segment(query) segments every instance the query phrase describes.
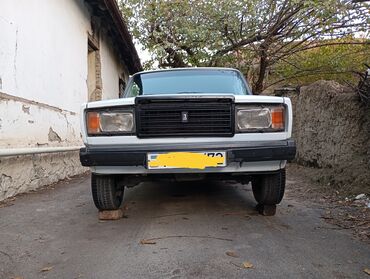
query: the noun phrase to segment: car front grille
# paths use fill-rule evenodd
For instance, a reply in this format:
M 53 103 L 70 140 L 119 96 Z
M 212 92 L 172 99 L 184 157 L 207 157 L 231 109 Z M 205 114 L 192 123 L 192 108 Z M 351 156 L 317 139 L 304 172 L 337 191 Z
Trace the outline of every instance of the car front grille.
M 142 98 L 138 97 L 136 101 L 136 126 L 137 136 L 142 138 L 147 137 L 165 137 L 188 136 L 232 136 L 234 133 L 234 110 L 232 97 L 198 98 L 175 98 L 171 99 L 155 98 Z

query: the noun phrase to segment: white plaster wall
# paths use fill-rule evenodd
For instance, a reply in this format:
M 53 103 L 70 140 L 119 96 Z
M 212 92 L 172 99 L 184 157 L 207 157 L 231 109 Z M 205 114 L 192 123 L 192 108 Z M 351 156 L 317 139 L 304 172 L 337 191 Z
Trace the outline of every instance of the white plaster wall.
M 120 77 L 127 82 L 128 77 L 128 73 L 126 69 L 118 62 L 119 60 L 117 55 L 112 46 L 112 42 L 110 38 L 104 33 L 101 34 L 100 49 L 101 62 L 102 82 L 102 99 L 114 99 L 119 98 L 119 79 Z
M 87 100 L 86 78 L 87 74 L 87 31 L 90 31 L 90 16 L 82 0 L 16 0 L 1 0 L 0 5 L 0 28 L 2 37 L 0 41 L 0 75 L 2 82 L 1 92 L 37 101 L 72 111 L 78 111 L 81 103 Z
M 81 145 L 81 138 L 79 128 L 80 116 L 76 113 L 63 110 L 58 110 L 51 107 L 38 105 L 20 101 L 12 100 L 0 99 L 0 148 L 30 147 L 45 146 L 76 146 Z M 54 135 L 48 136 L 54 132 Z
M 88 33 L 91 33 L 91 17 L 88 9 L 83 0 L 0 0 L 0 148 L 51 146 L 71 146 L 82 145 L 80 130 L 80 105 L 88 100 L 87 78 L 88 66 Z M 87 170 L 80 165 L 77 152 L 0 158 L 0 200 L 55 182 L 66 177 L 80 173 Z M 103 93 L 103 99 L 117 98 L 119 89 L 118 80 L 123 69 L 113 51 L 112 43 L 103 33 L 100 50 L 101 54 Z
M 91 32 L 90 13 L 82 0 L 1 0 L 0 5 L 0 28 L 1 32 L 0 47 L 0 92 L 59 108 L 64 112 L 39 108 L 32 106 L 26 115 L 21 109 L 26 103 L 0 100 L 0 147 L 17 147 L 36 146 L 46 144 L 55 145 L 55 142 L 48 142 L 48 133 L 50 126 L 62 139 L 62 145 L 81 143 L 79 117 L 80 105 L 88 100 L 87 79 L 87 48 L 88 32 Z M 103 100 L 118 98 L 119 88 L 119 77 L 125 72 L 123 78 L 128 79 L 127 70 L 120 63 L 112 45 L 112 41 L 102 30 L 101 34 L 100 47 Z
M 0 49 L 0 92 L 58 108 L 61 110 L 46 109 L 32 104 L 25 114 L 21 107 L 29 105 L 22 102 L 0 99 L 0 147 L 21 147 L 45 145 L 58 145 L 81 144 L 80 129 L 78 117 L 81 104 L 87 100 L 87 33 L 91 32 L 90 15 L 87 8 L 82 0 L 50 0 L 46 1 L 36 0 L 2 0 L 0 4 L 0 28 L 1 32 Z M 60 136 L 62 142 L 51 142 L 47 139 L 50 126 Z

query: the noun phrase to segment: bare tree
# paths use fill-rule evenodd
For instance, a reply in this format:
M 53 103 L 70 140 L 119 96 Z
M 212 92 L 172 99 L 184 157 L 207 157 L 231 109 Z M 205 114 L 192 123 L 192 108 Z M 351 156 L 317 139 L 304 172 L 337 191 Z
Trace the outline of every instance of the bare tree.
M 206 1 L 193 0 L 185 1 L 175 0 L 171 1 L 159 0 L 121 0 L 121 6 L 129 20 L 129 24 L 135 36 L 147 49 L 153 53 L 153 59 L 162 67 L 211 66 L 235 65 L 241 57 L 245 60 L 243 71 L 248 73 L 252 68 L 255 72 L 251 81 L 255 93 L 260 93 L 264 89 L 266 76 L 270 68 L 275 64 L 299 52 L 325 45 L 338 43 L 329 40 L 363 32 L 367 38 L 370 24 L 369 15 L 369 5 L 348 0 L 307 1 L 303 0 L 264 0 Z M 252 64 L 258 60 L 258 65 Z

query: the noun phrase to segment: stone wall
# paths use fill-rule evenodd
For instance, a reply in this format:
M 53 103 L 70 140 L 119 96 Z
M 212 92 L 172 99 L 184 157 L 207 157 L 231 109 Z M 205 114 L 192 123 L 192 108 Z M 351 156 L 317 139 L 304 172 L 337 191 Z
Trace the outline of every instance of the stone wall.
M 309 166 L 322 169 L 319 180 L 340 187 L 346 187 L 353 192 L 370 192 L 370 108 L 363 107 L 354 91 L 333 81 L 318 81 L 308 86 L 302 87 L 299 93 L 288 93 L 292 100 L 294 113 L 293 136 L 297 143 L 297 154 L 296 159 L 298 163 Z
M 74 151 L 70 152 L 46 154 L 20 156 L 6 157 L 0 158 L 0 201 L 13 196 L 17 194 L 27 192 L 31 190 L 35 190 L 40 187 L 51 184 L 68 177 L 80 174 L 88 170 L 86 168 L 82 167 L 79 158 L 78 152 Z

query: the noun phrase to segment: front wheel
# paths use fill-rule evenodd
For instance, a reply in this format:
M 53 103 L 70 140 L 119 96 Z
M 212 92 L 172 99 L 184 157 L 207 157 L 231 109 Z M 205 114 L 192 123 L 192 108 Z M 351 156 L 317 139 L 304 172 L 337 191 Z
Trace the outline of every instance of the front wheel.
M 285 169 L 281 169 L 278 173 L 273 174 L 263 175 L 257 176 L 252 179 L 252 186 L 253 194 L 255 198 L 259 205 L 268 206 L 273 206 L 280 203 L 284 195 L 285 187 L 285 183 L 286 179 L 285 178 L 286 174 Z
M 123 200 L 124 188 L 117 185 L 117 180 L 114 176 L 108 175 L 100 175 L 92 174 L 91 179 L 91 184 L 93 200 L 96 207 L 100 210 L 115 210 L 119 208 Z

